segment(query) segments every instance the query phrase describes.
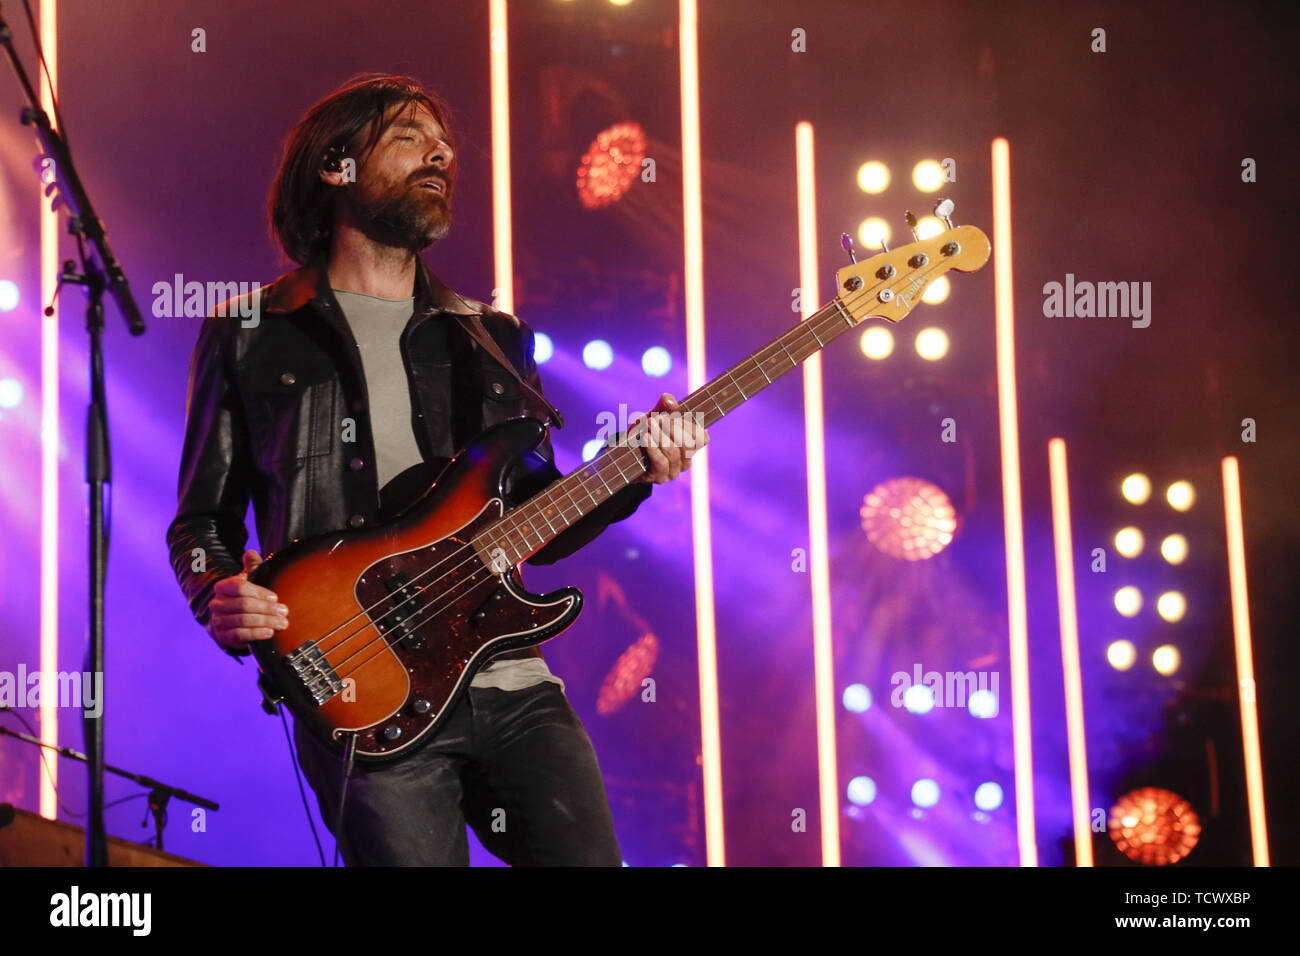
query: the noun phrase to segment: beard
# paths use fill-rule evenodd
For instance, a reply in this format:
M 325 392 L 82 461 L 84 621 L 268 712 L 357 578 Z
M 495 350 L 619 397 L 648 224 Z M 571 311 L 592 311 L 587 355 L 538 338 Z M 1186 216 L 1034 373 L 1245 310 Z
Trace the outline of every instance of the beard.
M 449 232 L 452 222 L 449 192 L 436 193 L 419 186 L 407 184 L 401 187 L 391 187 L 381 196 L 355 189 L 347 194 L 355 220 L 366 236 L 376 243 L 417 252 L 440 240 Z

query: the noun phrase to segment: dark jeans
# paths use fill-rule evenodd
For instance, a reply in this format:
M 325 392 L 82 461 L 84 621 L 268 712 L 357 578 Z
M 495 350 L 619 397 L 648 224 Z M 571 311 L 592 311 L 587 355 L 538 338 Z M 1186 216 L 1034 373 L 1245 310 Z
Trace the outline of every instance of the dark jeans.
M 621 854 L 614 831 L 610 807 L 592 743 L 560 687 L 550 681 L 516 691 L 471 687 L 432 741 L 412 755 L 391 765 L 355 763 L 347 789 L 341 854 L 347 865 L 468 866 L 469 854 L 465 825 L 468 820 L 484 847 L 511 865 L 621 865 Z M 295 739 L 302 769 L 316 794 L 326 826 L 333 832 L 342 780 L 342 759 L 295 722 Z

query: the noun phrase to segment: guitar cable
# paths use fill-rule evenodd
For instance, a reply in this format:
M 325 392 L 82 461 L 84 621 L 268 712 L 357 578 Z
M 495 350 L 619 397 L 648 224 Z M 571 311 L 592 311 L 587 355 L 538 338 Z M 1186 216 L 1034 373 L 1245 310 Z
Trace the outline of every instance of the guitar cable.
M 283 706 L 277 702 L 274 706 L 281 718 L 285 733 L 289 751 L 304 808 L 318 853 L 321 867 L 327 866 L 320 839 L 311 811 L 303 783 L 303 776 L 297 758 L 296 751 Z
M 356 738 L 356 732 L 351 732 L 346 736 L 343 763 L 343 776 L 335 829 L 336 843 L 333 866 L 337 867 L 340 850 L 343 839 L 343 824 L 348 785 L 354 761 Z

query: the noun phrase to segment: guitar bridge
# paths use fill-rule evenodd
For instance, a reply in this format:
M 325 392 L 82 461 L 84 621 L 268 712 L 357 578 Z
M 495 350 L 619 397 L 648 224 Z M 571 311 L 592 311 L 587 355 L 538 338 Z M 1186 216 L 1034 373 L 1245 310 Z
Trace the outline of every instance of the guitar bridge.
M 344 683 L 314 641 L 308 641 L 283 658 L 286 664 L 302 682 L 313 701 L 319 706 L 344 689 Z

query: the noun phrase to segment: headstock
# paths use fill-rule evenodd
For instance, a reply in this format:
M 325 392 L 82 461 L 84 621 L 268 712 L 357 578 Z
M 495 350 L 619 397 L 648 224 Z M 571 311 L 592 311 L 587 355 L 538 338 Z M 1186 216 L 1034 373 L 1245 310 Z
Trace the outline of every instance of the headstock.
M 950 227 L 934 237 L 923 239 L 842 268 L 836 272 L 839 305 L 857 322 L 868 317 L 879 317 L 895 323 L 901 321 L 916 305 L 927 287 L 950 269 L 971 273 L 982 267 L 989 258 L 992 246 L 982 230 L 970 225 L 953 227 L 949 218 L 952 210 L 951 200 L 943 200 L 937 209 Z

